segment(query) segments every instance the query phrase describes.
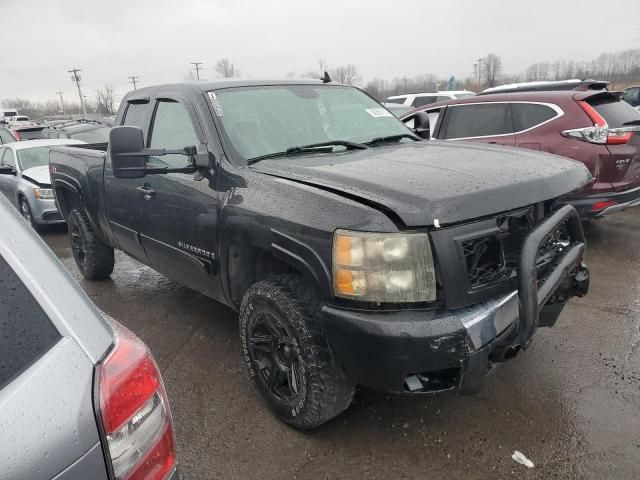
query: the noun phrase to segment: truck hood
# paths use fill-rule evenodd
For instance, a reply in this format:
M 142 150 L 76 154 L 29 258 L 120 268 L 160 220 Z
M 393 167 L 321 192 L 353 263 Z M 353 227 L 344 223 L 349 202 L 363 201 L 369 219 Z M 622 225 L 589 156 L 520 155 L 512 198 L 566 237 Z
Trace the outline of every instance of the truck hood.
M 407 226 L 430 226 L 437 222 L 441 225 L 463 221 L 506 211 L 562 196 L 590 182 L 592 178 L 585 166 L 578 162 L 553 155 L 516 148 L 486 146 L 463 142 L 427 141 L 404 144 L 397 144 L 329 155 L 315 155 L 288 157 L 261 161 L 250 168 L 265 174 L 303 183 L 341 194 L 372 205 L 384 211 L 391 211 Z
M 22 171 L 22 175 L 23 179 L 27 180 L 41 187 L 45 186 L 47 187 L 51 185 L 51 180 L 50 173 L 48 164 L 43 166 L 33 167 Z

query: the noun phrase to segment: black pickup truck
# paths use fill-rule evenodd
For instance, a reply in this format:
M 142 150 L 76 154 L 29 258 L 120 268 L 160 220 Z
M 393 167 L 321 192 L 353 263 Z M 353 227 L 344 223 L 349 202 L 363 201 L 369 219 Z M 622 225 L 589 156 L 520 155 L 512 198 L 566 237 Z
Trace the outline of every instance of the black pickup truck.
M 169 84 L 136 90 L 124 97 L 108 144 L 52 148 L 50 162 L 55 198 L 68 223 L 72 250 L 79 269 L 89 279 L 106 279 L 114 269 L 114 249 L 119 249 L 173 279 L 239 311 L 242 353 L 254 382 L 278 417 L 299 429 L 314 428 L 348 408 L 357 384 L 392 392 L 427 393 L 451 390 L 472 394 L 480 390 L 489 369 L 527 347 L 537 326 L 552 326 L 569 299 L 587 293 L 589 274 L 583 263 L 585 241 L 577 212 L 557 199 L 592 180 L 584 165 L 550 155 L 508 148 L 422 140 L 423 129 L 410 130 L 359 88 L 315 81 L 234 81 Z

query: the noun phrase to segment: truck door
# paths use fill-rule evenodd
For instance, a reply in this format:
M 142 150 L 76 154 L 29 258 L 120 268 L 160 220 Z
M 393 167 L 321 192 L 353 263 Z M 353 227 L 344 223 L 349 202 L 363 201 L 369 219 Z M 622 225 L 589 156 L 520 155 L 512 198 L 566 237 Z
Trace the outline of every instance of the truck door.
M 515 142 L 514 128 L 508 103 L 488 102 L 486 103 L 473 103 L 452 105 L 448 106 L 438 138 L 449 140 L 466 140 L 491 144 L 514 146 Z
M 113 175 L 109 154 L 107 157 L 104 176 L 105 195 L 109 221 L 118 248 L 144 263 L 149 265 L 149 261 L 144 250 L 139 234 L 144 202 L 138 189 L 140 185 L 140 179 L 117 179 Z M 152 108 L 147 98 L 146 102 L 134 103 L 130 102 L 126 108 L 122 125 L 136 126 L 141 128 L 146 134 L 150 120 Z
M 218 300 L 224 300 L 217 264 L 219 197 L 215 187 L 215 179 L 209 176 L 197 181 L 193 174 L 171 173 L 164 175 L 148 175 L 139 181 L 139 189 L 143 203 L 142 223 L 140 229 L 143 245 L 153 268 L 174 280 Z M 177 149 L 193 145 L 197 147 L 199 153 L 207 153 L 207 146 L 202 128 L 192 104 L 185 98 L 176 97 L 168 98 L 156 98 L 152 123 L 147 144 L 152 149 Z M 149 158 L 149 163 L 156 167 L 167 166 L 171 168 L 180 168 L 188 166 L 189 158 L 183 155 L 165 155 Z
M 18 206 L 17 199 L 18 181 L 17 174 L 4 173 L 0 175 L 0 190 L 14 205 Z M 8 169 L 13 168 L 15 173 L 16 165 L 15 156 L 10 148 L 5 147 L 0 149 L 0 166 L 3 166 Z

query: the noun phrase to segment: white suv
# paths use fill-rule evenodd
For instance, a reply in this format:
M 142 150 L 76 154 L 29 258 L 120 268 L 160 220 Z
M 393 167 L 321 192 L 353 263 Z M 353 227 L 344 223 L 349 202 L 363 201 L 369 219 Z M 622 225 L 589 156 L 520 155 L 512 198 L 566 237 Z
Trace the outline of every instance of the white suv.
M 461 91 L 441 91 L 429 93 L 419 93 L 396 95 L 388 97 L 384 102 L 384 106 L 393 108 L 399 105 L 406 107 L 410 109 L 415 108 L 429 104 L 454 99 L 459 99 L 469 97 L 475 95 L 475 92 L 463 90 Z

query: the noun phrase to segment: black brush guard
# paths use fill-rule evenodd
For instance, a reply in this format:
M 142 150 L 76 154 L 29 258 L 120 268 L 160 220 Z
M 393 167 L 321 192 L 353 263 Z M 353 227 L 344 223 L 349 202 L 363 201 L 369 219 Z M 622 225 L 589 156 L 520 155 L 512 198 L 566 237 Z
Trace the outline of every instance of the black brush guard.
M 537 327 L 541 310 L 560 288 L 565 290 L 563 297 L 568 298 L 572 296 L 583 296 L 587 293 L 589 284 L 589 273 L 587 267 L 582 263 L 585 247 L 585 239 L 579 215 L 575 208 L 570 205 L 565 205 L 544 220 L 525 239 L 518 266 L 519 322 L 515 331 L 510 339 L 511 349 L 526 348 Z M 567 231 L 571 242 L 554 261 L 550 271 L 542 281 L 538 280 L 537 260 L 539 248 L 545 240 L 565 223 Z

